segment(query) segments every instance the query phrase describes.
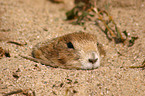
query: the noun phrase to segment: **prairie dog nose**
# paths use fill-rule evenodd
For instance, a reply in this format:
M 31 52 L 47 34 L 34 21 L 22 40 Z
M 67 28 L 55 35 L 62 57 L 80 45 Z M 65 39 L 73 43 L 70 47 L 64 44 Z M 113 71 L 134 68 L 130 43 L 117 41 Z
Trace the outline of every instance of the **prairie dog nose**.
M 89 59 L 89 62 L 93 64 L 99 59 L 97 58 L 95 59 Z
M 93 64 L 96 62 L 97 62 L 98 59 L 96 55 L 96 52 L 92 52 L 91 54 L 91 58 L 88 59 L 89 62 Z

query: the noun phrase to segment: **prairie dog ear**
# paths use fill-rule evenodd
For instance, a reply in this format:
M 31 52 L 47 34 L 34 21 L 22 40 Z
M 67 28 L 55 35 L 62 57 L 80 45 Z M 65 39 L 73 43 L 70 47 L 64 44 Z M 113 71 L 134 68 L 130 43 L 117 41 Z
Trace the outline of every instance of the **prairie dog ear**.
M 105 57 L 106 56 L 106 52 L 103 47 L 103 45 L 98 42 L 97 43 L 98 49 L 101 56 Z

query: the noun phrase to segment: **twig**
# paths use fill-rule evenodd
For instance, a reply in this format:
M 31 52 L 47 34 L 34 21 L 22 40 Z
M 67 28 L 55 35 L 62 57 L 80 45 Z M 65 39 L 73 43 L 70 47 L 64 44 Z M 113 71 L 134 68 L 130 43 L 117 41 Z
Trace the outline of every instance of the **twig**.
M 142 64 L 143 65 L 135 66 L 131 66 L 128 68 L 145 68 L 145 59 Z
M 35 91 L 33 91 L 29 88 L 30 89 L 26 89 L 24 90 L 20 89 L 15 91 L 12 91 L 3 95 L 3 96 L 7 96 L 15 94 L 20 94 L 20 93 L 25 95 L 28 96 L 36 96 Z M 29 91 L 32 91 L 32 93 L 29 93 Z
M 9 41 L 6 43 L 10 43 L 15 44 L 21 46 L 27 45 L 26 41 L 24 44 L 13 41 Z

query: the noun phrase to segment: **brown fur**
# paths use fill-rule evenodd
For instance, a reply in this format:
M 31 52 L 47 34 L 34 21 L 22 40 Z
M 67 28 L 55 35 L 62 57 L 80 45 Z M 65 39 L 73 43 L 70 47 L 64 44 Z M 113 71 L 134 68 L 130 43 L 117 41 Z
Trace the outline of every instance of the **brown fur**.
M 55 38 L 44 43 L 40 43 L 35 46 L 32 52 L 33 58 L 34 56 L 33 61 L 36 61 L 44 64 L 48 66 L 57 67 L 68 69 L 81 69 L 81 64 L 79 60 L 81 58 L 82 59 L 83 59 L 83 56 L 82 58 L 80 56 L 79 50 L 84 50 L 84 52 L 91 49 L 91 47 L 93 51 L 94 49 L 90 46 L 92 45 L 88 45 L 88 47 L 86 44 L 91 44 L 89 43 L 95 44 L 96 42 L 95 49 L 99 50 L 97 48 L 97 37 L 94 35 L 89 33 L 79 32 L 75 32 L 77 33 L 72 33 L 56 38 Z M 68 43 L 71 42 L 74 48 L 68 48 L 67 43 Z M 85 48 L 84 46 L 87 46 L 85 50 Z M 80 47 L 81 46 L 83 47 Z M 82 48 L 84 49 L 81 49 Z M 99 55 L 99 52 L 98 53 Z

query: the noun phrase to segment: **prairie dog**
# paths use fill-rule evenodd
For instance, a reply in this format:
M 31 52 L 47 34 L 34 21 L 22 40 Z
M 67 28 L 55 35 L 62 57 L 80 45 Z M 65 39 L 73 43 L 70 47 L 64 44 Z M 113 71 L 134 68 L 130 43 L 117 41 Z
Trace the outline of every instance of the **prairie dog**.
M 32 53 L 33 59 L 33 61 L 39 62 L 47 66 L 56 67 L 67 69 L 94 69 L 100 66 L 100 61 L 101 59 L 100 54 L 97 43 L 97 39 L 96 35 L 90 34 L 91 33 L 80 32 L 76 32 L 74 33 L 66 34 L 66 35 L 55 38 L 46 42 L 37 44 L 33 49 Z

